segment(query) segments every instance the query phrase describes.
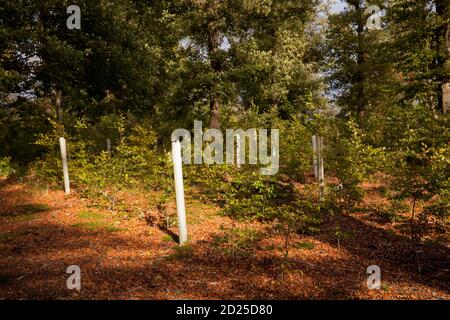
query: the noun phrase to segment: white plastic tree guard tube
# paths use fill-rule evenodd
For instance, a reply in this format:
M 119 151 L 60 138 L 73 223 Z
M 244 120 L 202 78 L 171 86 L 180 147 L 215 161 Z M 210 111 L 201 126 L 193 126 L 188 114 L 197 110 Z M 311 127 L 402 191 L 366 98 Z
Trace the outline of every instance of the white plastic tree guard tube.
M 240 154 L 241 150 L 240 148 L 241 146 L 240 135 L 237 135 L 236 138 L 236 165 L 239 169 L 241 167 L 240 158 Z
M 60 144 L 60 149 L 62 161 L 63 169 L 64 186 L 65 194 L 70 194 L 70 183 L 68 170 L 67 155 L 66 141 L 62 136 L 59 140 Z
M 187 230 L 186 221 L 185 202 L 184 195 L 183 176 L 182 167 L 181 148 L 181 144 L 179 140 L 172 141 L 172 155 L 174 171 L 176 197 L 177 211 L 179 231 L 179 244 L 182 245 L 187 241 Z
M 107 144 L 107 151 L 110 158 L 111 156 L 111 140 L 109 139 L 106 140 Z
M 319 189 L 320 189 L 320 199 L 322 202 L 324 195 L 324 183 L 325 185 L 324 176 L 324 172 L 323 151 L 323 137 L 317 136 L 317 142 L 316 140 L 318 154 L 317 158 L 318 166 Z
M 312 138 L 312 142 L 313 160 L 313 168 L 314 176 L 317 180 L 318 176 L 318 167 L 317 154 L 317 150 L 316 135 L 313 135 Z

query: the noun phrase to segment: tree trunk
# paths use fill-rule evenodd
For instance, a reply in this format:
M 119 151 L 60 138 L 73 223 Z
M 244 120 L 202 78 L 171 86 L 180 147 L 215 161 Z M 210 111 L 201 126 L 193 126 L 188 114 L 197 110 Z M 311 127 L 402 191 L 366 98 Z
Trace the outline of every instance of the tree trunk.
M 355 1 L 355 8 L 357 15 L 358 13 L 357 32 L 358 43 L 357 46 L 357 72 L 356 77 L 358 89 L 357 108 L 357 115 L 359 119 L 363 118 L 366 107 L 365 94 L 365 90 L 364 88 L 366 79 L 365 78 L 364 70 L 363 70 L 365 62 L 364 49 L 364 28 L 365 24 L 364 17 L 364 8 L 360 2 L 361 1 Z
M 60 124 L 62 124 L 63 120 L 62 100 L 62 92 L 61 90 L 57 90 L 55 93 L 55 103 L 56 109 L 57 119 Z
M 213 92 L 211 93 L 210 104 L 210 115 L 209 128 L 220 129 L 220 104 L 218 96 Z
M 442 93 L 442 100 L 443 114 L 446 114 L 450 109 L 450 79 L 448 78 L 450 70 L 450 21 L 449 14 L 450 16 L 450 11 L 448 3 L 446 9 L 444 13 L 447 19 L 445 26 L 445 35 L 446 55 L 446 59 L 444 63 L 444 67 L 447 71 L 447 76 L 442 87 L 443 92 Z
M 435 41 L 434 46 L 439 53 L 438 56 L 437 66 L 439 74 L 439 80 L 440 84 L 438 95 L 438 108 L 444 115 L 450 108 L 450 81 L 448 71 L 450 67 L 450 30 L 449 26 L 450 22 L 449 16 L 450 12 L 448 2 L 448 0 L 438 0 L 436 3 L 436 12 L 443 20 L 443 24 L 436 29 L 434 41 Z
M 42 98 L 43 103 L 42 103 L 44 114 L 49 117 L 54 117 L 54 111 L 53 109 L 51 96 L 48 96 L 47 94 Z
M 443 110 L 443 114 L 447 114 L 447 113 L 450 109 L 450 83 L 446 82 L 448 83 L 443 84 L 442 89 L 442 100 Z
M 211 68 L 215 76 L 219 75 L 221 71 L 221 64 L 219 59 L 217 55 L 219 51 L 220 41 L 220 36 L 219 31 L 217 27 L 217 21 L 215 20 L 216 12 L 215 4 L 211 2 L 208 6 L 208 10 L 210 17 L 207 25 L 208 29 L 208 52 L 210 63 Z M 217 84 L 218 78 L 214 79 L 210 89 L 210 115 L 209 128 L 220 129 L 220 102 L 219 95 L 217 91 L 218 83 Z

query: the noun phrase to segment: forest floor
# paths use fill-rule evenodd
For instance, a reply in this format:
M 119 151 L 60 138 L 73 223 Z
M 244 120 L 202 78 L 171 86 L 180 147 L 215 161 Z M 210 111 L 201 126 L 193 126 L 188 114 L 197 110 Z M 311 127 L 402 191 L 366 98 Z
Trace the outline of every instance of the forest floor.
M 412 253 L 408 237 L 401 232 L 402 224 L 377 221 L 369 210 L 338 216 L 332 222 L 324 224 L 319 233 L 310 236 L 294 235 L 288 258 L 284 257 L 281 235 L 273 232 L 270 225 L 259 223 L 240 223 L 218 214 L 220 209 L 215 205 L 202 202 L 199 198 L 187 198 L 187 213 L 190 242 L 187 246 L 179 247 L 174 240 L 176 228 L 167 229 L 155 225 L 147 218 L 117 214 L 94 207 L 75 192 L 69 196 L 58 190 L 42 190 L 28 183 L 2 179 L 0 183 L 0 299 L 450 299 L 450 247 L 431 243 L 421 249 L 422 273 L 417 273 L 417 262 Z M 227 242 L 225 230 L 239 226 L 248 231 L 250 246 L 240 242 L 239 248 L 247 248 L 246 256 L 230 254 L 230 247 L 220 247 Z M 81 291 L 67 290 L 66 281 L 69 276 L 65 271 L 69 265 L 78 265 L 81 269 Z M 367 289 L 367 269 L 371 264 L 381 267 L 381 290 Z M 347 233 L 338 243 L 335 232 L 336 224 Z

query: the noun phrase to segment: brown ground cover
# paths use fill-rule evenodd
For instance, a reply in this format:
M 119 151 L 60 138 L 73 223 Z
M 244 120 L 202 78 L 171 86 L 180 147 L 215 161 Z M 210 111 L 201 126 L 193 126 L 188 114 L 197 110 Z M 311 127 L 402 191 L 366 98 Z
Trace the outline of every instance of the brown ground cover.
M 337 217 L 324 224 L 320 232 L 311 236 L 295 235 L 288 259 L 284 259 L 281 236 L 272 231 L 270 224 L 254 223 L 240 223 L 219 215 L 219 208 L 195 198 L 187 198 L 188 224 L 190 241 L 188 246 L 180 249 L 174 240 L 176 228 L 167 229 L 152 223 L 155 213 L 147 212 L 146 217 L 126 216 L 97 208 L 75 193 L 66 197 L 62 191 L 52 190 L 44 191 L 29 184 L 3 179 L 0 183 L 0 299 L 450 299 L 450 247 L 432 243 L 422 248 L 422 272 L 418 274 L 408 237 L 402 232 L 402 223 L 385 223 L 372 218 L 374 213 L 371 209 Z M 224 228 L 237 227 L 255 231 L 259 235 L 246 255 L 234 257 L 216 243 L 224 237 Z M 382 272 L 382 290 L 368 290 L 366 268 L 371 265 L 379 265 Z M 81 269 L 81 292 L 67 290 L 66 283 L 68 276 L 66 270 L 69 265 L 78 265 Z M 338 242 L 335 235 L 335 224 L 350 232 Z M 370 191 L 365 204 L 372 206 L 376 198 Z

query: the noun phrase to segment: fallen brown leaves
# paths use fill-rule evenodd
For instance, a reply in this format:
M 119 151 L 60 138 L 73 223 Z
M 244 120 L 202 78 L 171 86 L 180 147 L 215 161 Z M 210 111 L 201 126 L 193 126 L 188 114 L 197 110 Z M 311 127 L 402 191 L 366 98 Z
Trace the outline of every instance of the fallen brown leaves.
M 352 214 L 325 225 L 320 234 L 313 236 L 296 236 L 292 241 L 301 245 L 291 249 L 287 261 L 279 248 L 283 245 L 281 237 L 270 230 L 270 225 L 255 223 L 244 225 L 260 231 L 264 236 L 248 257 L 235 259 L 213 248 L 213 239 L 222 233 L 221 226 L 230 227 L 237 223 L 217 215 L 218 209 L 194 199 L 188 199 L 189 250 L 180 250 L 165 232 L 155 225 L 150 225 L 141 217 L 123 217 L 108 211 L 88 208 L 89 203 L 75 194 L 66 197 L 61 190 L 44 192 L 31 188 L 29 184 L 2 180 L 0 186 L 0 299 L 306 299 L 449 299 L 449 248 L 443 246 L 428 250 L 428 262 L 422 274 L 417 274 L 407 238 L 391 230 L 392 225 L 383 225 L 368 221 L 365 214 Z M 66 286 L 66 268 L 74 264 L 81 266 L 81 292 L 68 290 Z M 382 272 L 382 290 L 368 290 L 366 268 L 373 264 L 380 265 Z M 334 222 L 353 233 L 338 246 L 334 234 Z M 30 212 L 23 209 L 27 204 Z

